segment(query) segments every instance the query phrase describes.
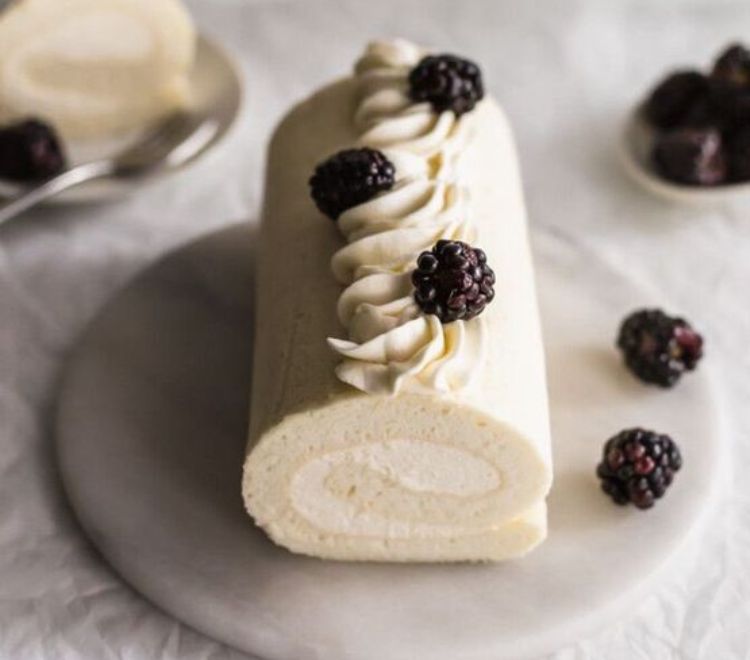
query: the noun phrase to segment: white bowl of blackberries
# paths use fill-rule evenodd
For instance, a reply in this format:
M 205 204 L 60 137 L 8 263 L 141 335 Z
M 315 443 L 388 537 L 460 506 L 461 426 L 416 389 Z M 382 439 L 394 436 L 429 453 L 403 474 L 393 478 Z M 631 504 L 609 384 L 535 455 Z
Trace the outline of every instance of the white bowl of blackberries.
M 679 69 L 669 74 L 656 85 L 632 115 L 626 128 L 623 151 L 627 168 L 636 179 L 654 192 L 681 201 L 698 201 L 715 200 L 726 195 L 750 192 L 750 51 L 741 44 L 734 44 L 723 50 L 707 73 L 694 69 Z

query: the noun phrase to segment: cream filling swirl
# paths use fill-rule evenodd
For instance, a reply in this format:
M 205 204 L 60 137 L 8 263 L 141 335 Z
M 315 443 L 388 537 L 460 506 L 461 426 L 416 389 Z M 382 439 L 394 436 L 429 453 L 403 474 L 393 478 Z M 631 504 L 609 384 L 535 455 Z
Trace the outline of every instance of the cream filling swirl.
M 470 512 L 481 511 L 481 502 L 489 498 L 503 487 L 501 476 L 496 467 L 485 458 L 457 448 L 429 442 L 420 442 L 407 439 L 393 439 L 334 451 L 318 456 L 305 464 L 294 474 L 289 487 L 290 498 L 294 509 L 312 525 L 329 533 L 384 538 L 447 537 L 478 532 L 477 525 L 470 522 Z M 451 523 L 456 511 L 464 512 L 463 523 L 458 525 Z M 397 500 L 399 515 L 394 517 L 394 504 Z
M 398 41 L 372 43 L 354 68 L 360 97 L 353 121 L 360 132 L 359 144 L 380 149 L 395 166 L 396 180 L 393 188 L 341 214 L 337 224 L 349 243 L 332 257 L 331 268 L 336 278 L 347 286 L 338 302 L 338 317 L 347 331 L 348 339 L 328 338 L 329 345 L 344 358 L 335 371 L 339 379 L 364 392 L 394 394 L 402 390 L 428 392 L 455 392 L 470 385 L 486 349 L 486 322 L 480 318 L 443 325 L 435 315 L 424 315 L 415 302 L 410 277 L 418 255 L 442 239 L 474 242 L 476 232 L 470 221 L 468 192 L 459 184 L 460 156 L 471 134 L 471 115 L 456 118 L 452 112 L 435 113 L 428 103 L 415 103 L 408 96 L 408 74 L 425 54 L 410 42 Z

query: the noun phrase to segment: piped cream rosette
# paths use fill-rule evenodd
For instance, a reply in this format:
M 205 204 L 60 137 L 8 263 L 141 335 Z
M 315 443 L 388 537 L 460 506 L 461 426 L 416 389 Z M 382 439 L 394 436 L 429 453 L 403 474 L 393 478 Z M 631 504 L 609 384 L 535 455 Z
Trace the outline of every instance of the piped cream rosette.
M 431 178 L 425 159 L 385 150 L 384 155 L 395 165 L 397 176 L 394 188 L 343 213 L 339 219 L 339 227 L 350 243 L 335 254 L 331 263 L 332 271 L 339 281 L 347 285 L 338 302 L 339 319 L 347 331 L 349 340 L 329 338 L 329 345 L 345 358 L 335 371 L 341 380 L 365 392 L 394 394 L 405 389 L 448 392 L 460 390 L 470 382 L 484 353 L 487 329 L 481 319 L 443 325 L 437 317 L 421 313 L 414 299 L 411 274 L 418 255 L 442 239 L 473 241 L 475 233 L 468 220 L 467 191 L 453 183 Z
M 270 149 L 265 207 L 259 247 L 256 341 L 250 435 L 242 491 L 248 511 L 274 541 L 296 552 L 332 559 L 406 561 L 500 560 L 525 554 L 546 536 L 545 498 L 552 479 L 543 354 L 517 161 L 506 117 L 489 98 L 461 118 L 409 100 L 407 75 L 425 53 L 405 41 L 373 44 L 357 64 L 354 76 L 324 88 L 292 110 L 276 131 Z M 475 319 L 444 324 L 417 307 L 410 278 L 418 255 L 441 239 L 461 240 L 483 247 L 497 276 L 496 299 Z M 345 145 L 365 145 L 380 149 L 396 168 L 394 187 L 341 214 L 335 226 L 315 213 L 305 184 L 316 163 Z

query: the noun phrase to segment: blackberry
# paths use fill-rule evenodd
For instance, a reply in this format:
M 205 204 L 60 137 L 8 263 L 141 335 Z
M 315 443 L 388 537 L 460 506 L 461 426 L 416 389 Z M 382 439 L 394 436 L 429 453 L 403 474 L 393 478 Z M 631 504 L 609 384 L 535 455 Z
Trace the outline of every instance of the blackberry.
M 659 129 L 664 130 L 691 125 L 692 126 L 704 125 L 709 121 L 708 114 L 709 85 L 707 77 L 697 71 L 679 71 L 670 75 L 665 79 L 654 89 L 645 103 L 644 110 L 645 115 L 651 124 Z
M 750 51 L 739 44 L 733 44 L 724 51 L 716 61 L 710 76 L 712 105 L 716 116 L 723 124 L 732 128 L 736 128 L 738 124 L 744 124 L 750 121 Z
M 738 86 L 750 86 L 750 50 L 746 49 L 743 45 L 736 43 L 726 48 L 716 60 L 711 74 L 712 78 L 728 82 Z
M 439 240 L 431 251 L 422 252 L 417 261 L 417 267 L 412 274 L 412 281 L 416 289 L 414 296 L 417 303 L 424 313 L 436 315 L 443 324 L 459 320 L 468 320 L 479 315 L 494 297 L 495 274 L 487 263 L 486 256 L 482 250 L 459 241 Z
M 724 182 L 727 175 L 727 165 L 721 135 L 717 130 L 711 128 L 705 129 L 685 128 L 671 131 L 658 137 L 655 143 L 652 156 L 657 170 L 664 178 L 681 184 L 709 186 Z
M 655 500 L 662 497 L 672 482 L 675 474 L 681 467 L 682 459 L 679 448 L 670 436 L 639 428 L 635 428 L 622 431 L 608 440 L 604 445 L 602 459 L 595 472 L 601 481 L 602 490 L 610 496 L 615 503 L 624 505 L 630 502 L 640 509 L 647 509 L 653 506 Z
M 474 62 L 448 54 L 426 56 L 409 74 L 410 96 L 416 102 L 426 101 L 430 103 L 436 112 L 451 111 L 458 117 L 467 112 L 471 111 L 484 95 L 484 88 L 480 69 Z
M 726 138 L 727 145 L 726 149 L 728 161 L 729 173 L 729 180 L 735 182 L 741 182 L 750 181 L 750 126 L 745 126 L 728 134 Z
M 722 80 L 714 80 L 711 82 L 710 101 L 714 124 L 720 127 L 732 129 L 750 122 L 750 87 L 741 86 Z
M 642 381 L 665 387 L 671 387 L 676 383 L 684 372 L 694 370 L 703 354 L 703 338 L 684 319 L 670 316 L 658 309 L 648 309 L 634 312 L 624 320 L 619 331 L 617 346 L 623 353 L 626 366 Z
M 18 181 L 35 181 L 50 177 L 60 172 L 65 166 L 65 158 L 60 141 L 52 127 L 38 120 L 29 119 L 0 128 L 0 178 Z
M 369 148 L 359 148 L 340 151 L 319 164 L 309 182 L 312 197 L 320 211 L 335 221 L 346 210 L 371 199 L 379 192 L 391 189 L 394 185 L 395 167 L 382 152 Z

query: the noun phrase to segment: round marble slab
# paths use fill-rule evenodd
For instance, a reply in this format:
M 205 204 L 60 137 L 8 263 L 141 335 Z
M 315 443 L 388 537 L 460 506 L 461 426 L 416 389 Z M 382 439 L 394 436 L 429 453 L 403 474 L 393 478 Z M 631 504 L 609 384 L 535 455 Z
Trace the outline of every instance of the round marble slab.
M 163 609 L 214 638 L 268 660 L 482 660 L 531 657 L 548 652 L 591 632 L 653 586 L 661 567 L 695 529 L 712 502 L 720 476 L 721 440 L 715 401 L 705 365 L 670 392 L 641 385 L 623 369 L 611 344 L 622 314 L 638 306 L 664 303 L 606 268 L 595 258 L 551 237 L 538 237 L 535 249 L 549 369 L 556 481 L 549 499 L 550 538 L 526 559 L 495 565 L 395 565 L 328 562 L 295 556 L 269 542 L 244 513 L 240 493 L 252 349 L 251 229 L 234 226 L 175 253 L 145 273 L 110 303 L 78 348 L 64 380 L 58 423 L 58 446 L 61 471 L 70 500 L 91 539 L 122 577 Z M 603 440 L 622 428 L 639 424 L 675 435 L 683 450 L 685 465 L 663 502 L 648 512 L 614 506 L 599 490 L 593 473 Z

